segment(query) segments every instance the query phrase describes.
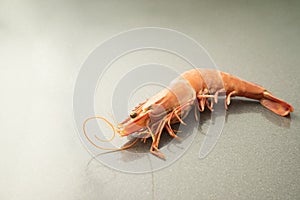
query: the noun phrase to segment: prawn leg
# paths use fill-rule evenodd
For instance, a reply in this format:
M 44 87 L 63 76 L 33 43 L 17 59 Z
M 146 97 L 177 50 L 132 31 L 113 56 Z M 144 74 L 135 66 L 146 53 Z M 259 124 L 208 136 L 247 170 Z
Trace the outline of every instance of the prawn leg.
M 158 147 L 160 138 L 161 136 L 161 132 L 155 135 L 150 148 L 150 152 L 154 155 L 164 160 L 165 160 L 165 157 L 163 153 L 161 153 Z
M 176 138 L 177 138 L 179 137 L 175 134 L 173 129 L 168 125 L 165 126 L 165 127 L 171 137 Z
M 232 91 L 226 96 L 225 103 L 225 108 L 227 111 L 229 104 L 230 106 L 230 101 L 231 99 L 230 98 L 236 94 L 238 93 L 236 91 Z
M 170 135 L 171 136 L 175 138 L 179 138 L 178 137 L 170 127 L 171 120 L 175 118 L 181 123 L 185 125 L 186 125 L 179 115 L 181 115 L 183 111 L 189 108 L 189 106 L 191 106 L 194 101 L 195 100 L 191 101 L 190 101 L 183 105 L 179 106 L 178 107 L 174 109 L 174 111 L 165 116 L 161 122 L 158 126 L 156 131 L 154 135 L 152 134 L 150 135 L 153 135 L 152 139 L 153 141 L 150 150 L 151 153 L 159 157 L 160 158 L 165 160 L 165 158 L 164 154 L 160 152 L 158 147 L 163 129 L 163 128 L 167 128 L 166 129 Z M 152 132 L 150 129 L 148 130 Z
M 201 112 L 203 112 L 205 108 L 205 104 L 209 110 L 212 111 L 213 111 L 213 106 L 215 101 L 216 104 L 218 101 L 218 96 L 219 92 L 217 92 L 213 95 L 209 94 L 201 94 L 201 93 L 197 95 L 197 97 L 199 100 L 200 113 Z M 208 98 L 211 98 L 211 102 L 209 104 Z

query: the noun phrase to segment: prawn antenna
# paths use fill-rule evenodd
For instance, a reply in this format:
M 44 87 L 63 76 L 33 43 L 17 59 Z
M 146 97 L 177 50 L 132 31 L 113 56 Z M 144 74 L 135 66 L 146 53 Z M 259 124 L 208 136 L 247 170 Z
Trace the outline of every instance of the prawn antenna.
M 115 148 L 103 147 L 96 144 L 91 140 L 87 133 L 86 128 L 86 124 L 91 120 L 96 119 L 100 119 L 102 120 L 110 126 L 113 131 L 113 134 L 111 138 L 105 140 L 101 139 L 96 135 L 94 135 L 96 139 L 102 142 L 108 142 L 112 141 L 115 137 L 117 132 L 116 129 L 112 123 L 108 121 L 105 117 L 99 116 L 92 116 L 94 117 L 90 117 L 84 120 L 83 125 L 83 131 L 84 135 L 89 142 L 95 147 L 99 149 L 105 150 L 109 150 L 114 151 L 124 150 L 133 146 L 139 139 L 140 138 L 138 138 L 131 143 L 125 146 L 119 148 Z

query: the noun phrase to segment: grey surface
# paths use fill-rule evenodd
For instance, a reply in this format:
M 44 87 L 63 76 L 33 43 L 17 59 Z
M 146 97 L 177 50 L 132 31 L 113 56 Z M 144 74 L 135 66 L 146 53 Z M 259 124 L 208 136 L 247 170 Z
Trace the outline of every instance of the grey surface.
M 213 1 L 206 2 L 194 1 L 178 1 L 150 2 L 136 1 L 84 2 L 0 1 L 0 103 L 1 109 L 0 122 L 1 126 L 0 141 L 0 199 L 181 199 L 185 198 L 194 199 L 300 199 L 300 151 L 299 92 L 300 12 L 300 1 L 259 1 L 255 2 Z M 72 96 L 74 84 L 81 65 L 89 53 L 102 41 L 116 33 L 140 26 L 158 26 L 176 29 L 189 35 L 205 46 L 222 70 L 262 85 L 294 106 L 296 111 L 288 118 L 282 118 L 271 113 L 256 103 L 251 102 L 233 101 L 220 139 L 213 152 L 206 158 L 200 161 L 197 157 L 204 133 L 207 128 L 207 122 L 203 123 L 201 131 L 186 154 L 171 166 L 158 172 L 140 175 L 125 174 L 110 169 L 93 160 L 81 143 L 74 128 L 72 112 Z M 209 113 L 205 113 L 203 118 L 209 118 Z

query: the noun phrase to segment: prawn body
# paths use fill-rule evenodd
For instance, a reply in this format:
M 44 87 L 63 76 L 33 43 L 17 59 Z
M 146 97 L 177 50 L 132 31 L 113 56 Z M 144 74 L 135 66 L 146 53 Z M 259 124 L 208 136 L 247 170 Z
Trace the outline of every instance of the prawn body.
M 169 87 L 164 89 L 144 102 L 135 107 L 131 112 L 129 117 L 119 124 L 115 130 L 121 137 L 135 134 L 145 142 L 147 138 L 152 137 L 152 144 L 150 150 L 151 153 L 163 159 L 164 155 L 160 152 L 158 147 L 162 131 L 165 129 L 172 137 L 177 138 L 177 135 L 171 127 L 172 124 L 179 122 L 185 124 L 183 120 L 194 106 L 194 112 L 198 111 L 202 112 L 207 108 L 212 111 L 214 103 L 217 103 L 220 95 L 225 96 L 225 109 L 229 106 L 231 97 L 237 96 L 249 98 L 257 100 L 265 107 L 275 113 L 281 116 L 286 116 L 293 111 L 293 107 L 282 100 L 274 96 L 264 88 L 258 85 L 238 78 L 227 73 L 212 69 L 193 69 L 183 73 L 170 83 Z M 121 148 L 121 150 L 126 148 Z

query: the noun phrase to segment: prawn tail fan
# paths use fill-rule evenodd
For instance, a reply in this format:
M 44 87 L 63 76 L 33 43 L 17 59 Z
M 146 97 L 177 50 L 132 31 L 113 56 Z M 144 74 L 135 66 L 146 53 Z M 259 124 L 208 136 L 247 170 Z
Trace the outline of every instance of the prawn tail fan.
M 282 116 L 286 116 L 291 112 L 293 112 L 294 108 L 290 105 L 284 101 L 275 97 L 270 93 L 266 91 L 264 93 L 263 91 L 263 96 L 261 100 L 260 98 L 260 102 L 263 106 L 277 114 Z

